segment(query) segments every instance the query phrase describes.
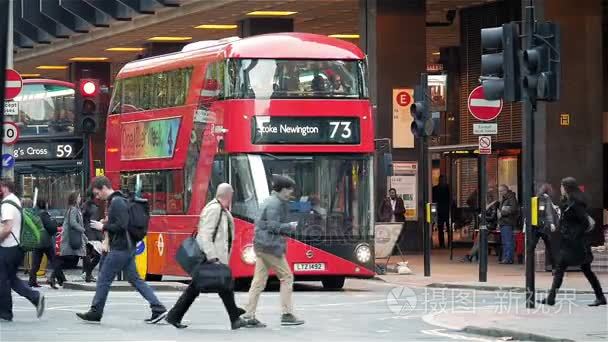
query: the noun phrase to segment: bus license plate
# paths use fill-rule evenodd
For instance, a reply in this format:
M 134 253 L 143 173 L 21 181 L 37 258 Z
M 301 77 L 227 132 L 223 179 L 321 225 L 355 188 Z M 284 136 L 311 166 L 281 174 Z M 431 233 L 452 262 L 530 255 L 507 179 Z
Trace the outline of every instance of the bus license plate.
M 323 263 L 297 263 L 295 264 L 294 265 L 294 271 L 324 271 L 325 269 L 325 264 Z

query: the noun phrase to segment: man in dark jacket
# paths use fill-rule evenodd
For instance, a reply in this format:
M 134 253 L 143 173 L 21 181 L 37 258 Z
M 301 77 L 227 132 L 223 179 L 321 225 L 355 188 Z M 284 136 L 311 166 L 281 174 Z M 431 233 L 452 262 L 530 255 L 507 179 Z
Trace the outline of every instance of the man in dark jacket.
M 446 177 L 442 174 L 439 178 L 439 182 L 438 185 L 434 186 L 432 190 L 432 198 L 433 202 L 437 203 L 437 217 L 438 221 L 437 223 L 439 246 L 441 248 L 445 248 L 445 243 L 444 228 L 449 229 L 449 215 L 451 203 L 451 199 L 449 186 L 446 181 Z
M 96 177 L 92 182 L 92 190 L 96 197 L 109 203 L 108 210 L 108 220 L 103 222 L 95 221 L 91 222 L 92 228 L 109 232 L 110 252 L 105 256 L 103 266 L 99 275 L 95 294 L 90 311 L 76 314 L 80 319 L 90 322 L 100 322 L 110 288 L 116 274 L 123 271 L 128 281 L 149 303 L 153 314 L 150 319 L 145 320 L 146 323 L 153 324 L 157 323 L 166 317 L 167 313 L 166 309 L 156 296 L 153 291 L 140 277 L 136 269 L 135 260 L 135 245 L 129 235 L 128 229 L 129 221 L 128 202 L 121 192 L 113 190 L 110 180 L 106 177 Z
M 499 225 L 501 234 L 502 252 L 502 261 L 499 263 L 506 264 L 513 264 L 514 258 L 514 250 L 515 248 L 513 231 L 518 224 L 520 211 L 518 202 L 515 193 L 509 189 L 509 187 L 503 184 L 499 188 L 500 207 L 497 212 Z
M 41 287 L 37 282 L 37 275 L 43 256 L 46 255 L 47 259 L 48 270 L 54 263 L 55 255 L 55 240 L 59 225 L 49 214 L 46 200 L 39 198 L 37 202 L 38 215 L 40 218 L 44 228 L 47 232 L 50 238 L 48 245 L 43 248 L 37 249 L 33 251 L 33 260 L 32 267 L 30 271 L 29 282 L 29 286 L 34 287 Z M 61 284 L 65 280 L 65 276 L 61 270 L 55 273 Z M 54 282 L 49 278 L 49 283 L 52 288 L 57 289 Z
M 266 285 L 270 269 L 274 270 L 280 282 L 280 299 L 282 310 L 281 325 L 300 325 L 305 322 L 293 316 L 292 289 L 294 277 L 285 256 L 286 248 L 286 240 L 284 236 L 294 232 L 297 226 L 297 222 L 289 222 L 288 217 L 289 211 L 288 202 L 294 192 L 295 182 L 288 177 L 275 175 L 273 179 L 273 193 L 261 204 L 260 214 L 255 223 L 254 250 L 256 258 L 254 277 L 249 292 L 249 302 L 247 306 L 247 313 L 245 317 L 248 327 L 265 327 L 265 325 L 256 319 L 255 315 L 259 298 Z
M 384 199 L 380 207 L 379 212 L 379 218 L 380 222 L 405 222 L 405 211 L 404 202 L 402 198 L 397 197 L 396 189 L 392 188 L 389 191 L 389 197 Z

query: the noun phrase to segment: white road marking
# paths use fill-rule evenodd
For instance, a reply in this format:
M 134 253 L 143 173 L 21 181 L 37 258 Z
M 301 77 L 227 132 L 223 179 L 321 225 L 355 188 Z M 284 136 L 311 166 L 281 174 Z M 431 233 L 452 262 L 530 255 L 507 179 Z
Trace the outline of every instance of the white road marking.
M 487 342 L 500 341 L 498 340 L 492 339 L 488 339 L 477 337 L 459 335 L 459 334 L 443 332 L 446 330 L 444 329 L 436 329 L 434 330 L 421 330 L 421 332 L 428 335 L 442 337 L 446 337 L 455 340 L 477 341 L 482 342 Z

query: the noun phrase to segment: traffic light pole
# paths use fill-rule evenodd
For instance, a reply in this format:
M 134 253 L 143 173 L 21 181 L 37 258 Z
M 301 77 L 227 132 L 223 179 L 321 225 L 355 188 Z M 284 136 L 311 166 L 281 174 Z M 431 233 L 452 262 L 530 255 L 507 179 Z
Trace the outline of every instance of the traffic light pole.
M 431 270 L 430 263 L 432 243 L 431 225 L 427 221 L 427 204 L 429 201 L 429 176 L 428 153 L 428 136 L 422 136 L 419 138 L 420 146 L 420 161 L 422 165 L 420 167 L 420 173 L 422 178 L 420 183 L 422 187 L 422 199 L 418 202 L 423 204 L 420 210 L 424 213 L 418 217 L 422 217 L 423 241 L 424 267 L 424 277 L 431 277 Z
M 531 223 L 531 199 L 533 195 L 534 159 L 533 155 L 534 143 L 534 113 L 536 109 L 536 100 L 526 95 L 523 104 L 523 135 L 522 140 L 523 170 L 523 192 L 522 190 L 524 217 L 524 225 L 526 241 L 526 257 L 525 273 L 526 283 L 526 308 L 535 308 L 535 276 L 534 269 L 535 265 L 534 254 L 534 232 Z M 523 26 L 523 45 L 524 49 L 528 49 L 532 48 L 533 36 L 535 28 L 534 0 L 529 0 L 525 8 Z
M 479 282 L 487 282 L 488 256 L 488 232 L 486 219 L 487 195 L 487 155 L 480 155 L 480 165 L 479 169 L 480 175 L 479 179 L 480 181 L 479 194 L 480 214 L 479 241 Z

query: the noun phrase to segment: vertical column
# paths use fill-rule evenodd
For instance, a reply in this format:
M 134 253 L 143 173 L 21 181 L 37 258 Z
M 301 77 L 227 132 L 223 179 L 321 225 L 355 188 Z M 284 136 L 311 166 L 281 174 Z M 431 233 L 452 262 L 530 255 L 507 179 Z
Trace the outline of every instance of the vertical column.
M 561 31 L 561 101 L 545 105 L 547 111 L 536 115 L 544 115 L 545 119 L 542 125 L 537 121 L 535 143 L 542 146 L 536 150 L 537 165 L 545 163 L 546 169 L 538 169 L 534 176 L 537 182 L 549 182 L 554 186 L 558 196 L 560 179 L 567 176 L 573 176 L 578 180 L 590 200 L 593 215 L 597 222 L 602 222 L 601 209 L 603 205 L 604 170 L 602 131 L 602 116 L 604 104 L 603 90 L 604 84 L 602 69 L 602 43 L 602 8 L 600 0 L 589 0 L 576 5 L 567 0 L 545 0 L 540 8 L 545 20 L 559 23 Z M 570 114 L 570 126 L 560 125 L 560 114 Z M 601 228 L 594 237 L 594 241 L 602 241 Z
M 248 18 L 238 21 L 238 27 L 239 37 L 243 38 L 262 34 L 286 32 L 294 32 L 294 26 L 293 19 L 289 18 Z
M 360 24 L 361 46 L 368 55 L 370 79 L 369 83 L 376 124 L 376 139 L 389 138 L 394 141 L 392 122 L 393 88 L 413 88 L 418 83 L 421 73 L 426 71 L 426 0 L 360 0 Z M 412 251 L 422 251 L 422 229 L 424 204 L 418 203 L 418 222 L 407 222 L 400 243 L 403 250 Z M 405 161 L 418 161 L 418 145 L 414 148 L 393 148 L 393 158 L 394 162 Z M 377 179 L 375 193 L 380 201 L 386 196 L 387 179 Z M 418 186 L 418 199 L 422 198 L 422 188 Z M 409 129 L 398 134 L 412 135 Z M 422 184 L 422 180 L 418 179 L 418 184 Z
M 99 114 L 97 118 L 98 127 L 97 132 L 91 135 L 87 143 L 89 146 L 84 145 L 83 156 L 83 168 L 87 168 L 91 171 L 91 166 L 95 164 L 95 161 L 99 161 L 103 166 L 105 161 L 105 144 L 106 120 L 111 93 L 107 92 L 101 92 L 101 108 L 98 109 Z M 85 78 L 92 78 L 100 80 L 100 87 L 103 89 L 110 89 L 112 82 L 111 63 L 107 62 L 74 62 L 69 65 L 69 80 L 78 86 L 79 80 Z M 77 124 L 80 118 L 79 108 L 75 108 L 74 117 L 75 124 Z

